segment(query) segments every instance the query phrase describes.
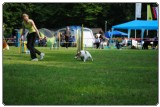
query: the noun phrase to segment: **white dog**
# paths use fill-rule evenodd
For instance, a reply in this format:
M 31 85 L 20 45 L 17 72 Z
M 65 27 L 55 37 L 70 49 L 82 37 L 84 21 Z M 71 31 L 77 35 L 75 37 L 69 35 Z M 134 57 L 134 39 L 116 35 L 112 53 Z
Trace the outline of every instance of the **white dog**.
M 91 59 L 93 61 L 91 54 L 87 51 L 83 50 L 82 50 L 75 55 L 75 59 L 81 58 L 81 60 L 85 62 L 86 60 Z

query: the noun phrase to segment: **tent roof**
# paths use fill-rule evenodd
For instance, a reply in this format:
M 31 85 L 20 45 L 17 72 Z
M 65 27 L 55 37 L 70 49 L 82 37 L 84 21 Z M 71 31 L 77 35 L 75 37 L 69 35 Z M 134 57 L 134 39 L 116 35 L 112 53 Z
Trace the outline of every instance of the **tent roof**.
M 53 33 L 53 32 L 48 29 L 44 28 L 40 28 L 42 29 L 39 29 L 40 34 L 43 34 L 42 37 L 45 36 L 49 38 L 52 38 L 54 34 Z
M 117 29 L 134 29 L 139 30 L 143 29 L 150 30 L 157 30 L 158 28 L 158 21 L 156 20 L 151 20 L 153 21 L 149 20 L 150 21 L 144 20 L 135 20 L 121 24 L 113 26 L 112 28 Z
M 111 38 L 111 34 L 115 36 L 128 36 L 128 34 L 120 31 L 115 30 L 111 32 L 110 31 L 106 32 L 105 31 L 105 35 L 107 38 Z

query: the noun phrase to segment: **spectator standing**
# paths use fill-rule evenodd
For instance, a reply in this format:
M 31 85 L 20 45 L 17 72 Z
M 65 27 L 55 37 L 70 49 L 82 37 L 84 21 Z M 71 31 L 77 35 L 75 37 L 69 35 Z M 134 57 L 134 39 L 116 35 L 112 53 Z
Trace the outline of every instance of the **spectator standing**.
M 69 42 L 69 37 L 71 36 L 71 32 L 70 31 L 69 26 L 66 27 L 65 36 L 65 47 L 68 48 Z
M 95 41 L 96 48 L 98 49 L 100 44 L 100 38 L 99 40 L 98 36 L 96 36 Z

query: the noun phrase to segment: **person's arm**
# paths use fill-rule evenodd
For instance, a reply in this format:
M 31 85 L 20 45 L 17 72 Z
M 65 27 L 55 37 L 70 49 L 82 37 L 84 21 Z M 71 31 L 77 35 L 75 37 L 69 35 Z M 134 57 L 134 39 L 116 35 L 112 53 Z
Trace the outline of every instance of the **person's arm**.
M 23 21 L 22 23 L 22 35 L 23 35 L 25 31 L 25 27 Z
M 23 22 L 22 25 L 22 35 L 21 35 L 22 37 L 25 33 L 25 27 Z
M 31 20 L 31 23 L 34 28 L 35 29 L 37 34 L 39 37 L 40 38 L 41 38 L 38 30 L 33 20 Z

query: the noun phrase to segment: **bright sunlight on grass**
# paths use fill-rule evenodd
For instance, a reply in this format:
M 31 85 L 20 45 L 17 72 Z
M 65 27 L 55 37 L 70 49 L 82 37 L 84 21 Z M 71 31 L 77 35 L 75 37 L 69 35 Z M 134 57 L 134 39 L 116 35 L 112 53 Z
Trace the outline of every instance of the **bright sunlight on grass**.
M 3 103 L 6 105 L 156 105 L 158 102 L 158 51 L 154 50 L 104 50 L 88 49 L 91 54 L 92 54 L 94 61 L 83 62 L 79 60 L 78 61 L 74 59 L 76 48 L 72 48 L 66 49 L 62 48 L 59 50 L 51 50 L 48 48 L 37 48 L 40 50 L 46 54 L 46 55 L 43 61 L 31 62 L 29 54 L 18 54 L 18 48 L 14 47 L 10 47 L 10 51 L 3 51 Z

